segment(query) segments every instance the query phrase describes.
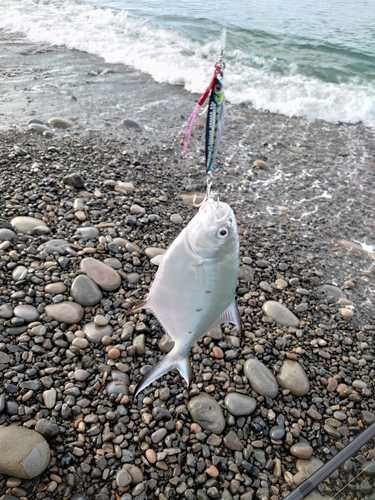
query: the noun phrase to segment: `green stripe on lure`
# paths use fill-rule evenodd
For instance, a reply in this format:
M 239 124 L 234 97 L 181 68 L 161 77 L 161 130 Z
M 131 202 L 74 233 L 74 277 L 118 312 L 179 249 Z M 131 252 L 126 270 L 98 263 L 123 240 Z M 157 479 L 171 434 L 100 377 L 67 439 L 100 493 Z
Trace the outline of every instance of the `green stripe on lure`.
M 224 123 L 224 101 L 225 103 L 224 88 L 222 82 L 219 78 L 215 77 L 212 87 L 208 107 L 206 129 L 206 143 L 205 147 L 206 157 L 206 173 L 212 171 L 218 150 Z

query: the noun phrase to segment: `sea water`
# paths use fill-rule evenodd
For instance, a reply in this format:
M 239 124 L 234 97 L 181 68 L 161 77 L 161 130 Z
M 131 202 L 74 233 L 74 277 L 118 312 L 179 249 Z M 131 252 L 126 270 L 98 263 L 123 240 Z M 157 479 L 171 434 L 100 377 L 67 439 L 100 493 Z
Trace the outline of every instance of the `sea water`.
M 261 2 L 253 0 L 165 0 L 2 0 L 0 6 L 0 30 L 24 33 L 30 41 L 62 45 L 101 56 L 105 61 L 124 64 L 150 74 L 155 81 L 184 86 L 190 92 L 202 93 L 211 78 L 214 65 L 222 50 L 226 61 L 225 79 L 226 97 L 232 103 L 247 103 L 258 109 L 267 110 L 289 116 L 302 116 L 334 122 L 361 123 L 375 127 L 375 6 L 373 0 L 265 0 Z

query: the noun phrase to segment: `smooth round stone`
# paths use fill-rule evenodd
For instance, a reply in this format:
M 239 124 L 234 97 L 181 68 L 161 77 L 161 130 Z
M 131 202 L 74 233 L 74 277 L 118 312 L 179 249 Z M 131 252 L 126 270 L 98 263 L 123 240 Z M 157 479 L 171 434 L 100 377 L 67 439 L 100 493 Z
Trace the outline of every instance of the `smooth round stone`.
M 13 239 L 16 235 L 12 230 L 5 228 L 0 228 L 0 241 L 9 240 Z
M 109 324 L 109 320 L 108 316 L 100 315 L 102 314 L 98 314 L 94 317 L 94 321 L 95 325 L 100 326 L 105 326 Z
M 255 160 L 253 163 L 253 167 L 265 170 L 269 170 L 270 167 L 269 166 L 267 163 L 261 160 Z
M 278 426 L 274 426 L 270 428 L 269 435 L 272 440 L 277 441 L 284 439 L 286 432 L 284 427 L 280 425 Z
M 88 345 L 88 341 L 86 338 L 82 338 L 78 337 L 73 339 L 72 344 L 80 349 L 85 349 Z
M 340 421 L 346 421 L 347 419 L 347 414 L 342 411 L 335 411 L 333 414 L 333 418 L 334 418 Z
M 344 308 L 340 308 L 339 311 L 342 317 L 343 316 L 345 318 L 352 318 L 354 315 L 354 311 L 352 309 Z
M 110 381 L 107 385 L 106 389 L 108 394 L 121 394 L 128 395 L 128 390 L 129 378 L 126 374 L 119 371 L 113 371 L 112 374 L 112 381 Z
M 309 476 L 315 472 L 322 466 L 325 465 L 323 461 L 313 456 L 310 457 L 310 458 L 306 460 L 302 460 L 302 459 L 297 460 L 296 467 L 299 472 L 306 472 Z
M 39 317 L 40 315 L 38 311 L 34 306 L 30 305 L 19 305 L 14 308 L 14 315 L 17 317 L 23 318 L 26 322 L 31 322 L 36 321 Z
M 143 215 L 147 212 L 146 211 L 144 208 L 137 204 L 132 204 L 130 208 L 130 212 L 137 215 Z
M 85 204 L 83 199 L 81 198 L 76 198 L 73 203 L 73 210 L 76 211 L 80 211 L 84 210 Z
M 296 443 L 291 446 L 289 452 L 294 456 L 298 458 L 306 460 L 306 459 L 310 458 L 313 452 L 313 450 L 312 446 L 307 443 L 305 443 L 299 442 L 301 443 Z
M 221 407 L 215 399 L 207 394 L 202 393 L 195 397 L 194 397 L 189 401 L 187 406 L 193 421 L 199 424 L 203 429 L 208 430 L 216 434 L 220 434 L 224 430 L 226 423 Z
M 298 396 L 302 396 L 308 393 L 310 389 L 310 384 L 307 376 L 304 369 L 302 367 L 298 362 L 293 360 L 285 359 L 279 372 L 276 377 L 278 384 L 282 387 L 289 390 L 293 395 Z
M 331 392 L 335 391 L 338 386 L 338 382 L 335 378 L 329 377 L 328 380 L 327 387 L 327 391 L 330 392 Z
M 35 227 L 33 231 L 33 234 L 38 236 L 45 235 L 49 234 L 50 233 L 50 229 L 46 226 L 42 226 L 40 225 L 36 227 Z
M 233 392 L 228 394 L 227 394 L 224 400 L 224 404 L 227 408 L 228 412 L 235 416 L 248 415 L 254 411 L 256 407 L 256 400 L 253 398 L 239 393 Z
M 46 293 L 55 294 L 60 294 L 64 293 L 67 289 L 67 286 L 62 282 L 54 282 L 56 283 L 51 283 L 46 285 L 45 287 L 45 291 Z
M 260 361 L 254 358 L 246 360 L 244 367 L 244 372 L 250 383 L 253 389 L 259 394 L 264 396 L 268 396 L 272 398 L 276 398 L 278 391 L 278 385 L 276 379 L 270 370 Z
M 43 395 L 42 393 L 44 403 L 47 409 L 51 409 L 55 406 L 57 394 L 55 389 L 53 388 L 52 388 L 43 392 Z
M 84 239 L 93 239 L 97 238 L 100 234 L 100 232 L 98 228 L 94 227 L 82 227 L 77 229 L 77 233 Z
M 53 130 L 52 132 L 51 128 L 46 125 L 39 123 L 32 122 L 34 123 L 28 123 L 28 128 L 37 132 L 41 134 L 48 133 L 52 135 L 53 135 Z
M 77 303 L 83 306 L 93 306 L 99 303 L 102 298 L 102 292 L 94 281 L 89 277 L 85 275 L 80 275 L 75 278 L 73 282 L 70 290 L 70 294 Z
M 170 338 L 168 334 L 164 334 L 158 343 L 158 346 L 162 352 L 166 353 L 170 352 L 173 348 L 175 344 L 175 342 Z
M 176 224 L 181 224 L 183 221 L 183 217 L 182 219 L 181 215 L 177 214 L 172 214 L 170 217 L 171 222 L 175 223 Z
M 121 125 L 126 128 L 133 128 L 138 130 L 142 130 L 142 127 L 136 121 L 129 119 L 124 119 L 121 121 Z
M 25 479 L 33 478 L 39 475 L 44 471 L 48 464 L 50 459 L 50 449 L 45 439 L 38 432 L 18 426 L 9 426 L 0 428 L 0 473 L 7 475 Z
M 113 329 L 110 325 L 100 326 L 96 325 L 93 321 L 85 324 L 82 328 L 86 338 L 90 342 L 97 343 L 101 342 L 102 338 L 106 336 L 112 336 Z
M 11 225 L 17 229 L 19 231 L 23 233 L 33 232 L 34 228 L 35 228 L 39 226 L 43 226 L 47 227 L 46 223 L 43 221 L 39 219 L 33 217 L 23 216 L 17 216 L 10 221 Z
M 122 265 L 120 261 L 116 258 L 110 257 L 111 258 L 106 258 L 104 261 L 105 264 L 116 270 L 121 269 L 122 267 Z
M 130 193 L 134 191 L 135 188 L 132 182 L 126 182 L 118 181 L 116 184 L 121 190 L 127 192 L 125 193 Z
M 10 356 L 8 354 L 1 351 L 0 352 L 0 365 L 8 364 L 10 360 Z
M 323 291 L 328 297 L 330 297 L 334 298 L 338 300 L 345 297 L 345 293 L 339 288 L 333 285 L 322 285 L 319 290 Z
M 12 272 L 12 279 L 15 281 L 23 280 L 27 275 L 28 273 L 28 269 L 24 266 L 18 266 L 14 268 Z
M 74 372 L 74 379 L 80 382 L 85 381 L 90 375 L 90 374 L 87 370 L 81 369 L 76 369 Z
M 262 307 L 262 311 L 268 316 L 274 319 L 278 324 L 285 325 L 295 327 L 299 327 L 299 319 L 286 307 L 278 302 L 274 301 L 266 301 Z
M 166 250 L 161 248 L 155 247 L 149 247 L 145 249 L 145 253 L 146 255 L 150 260 L 160 255 L 163 255 L 166 251 Z
M 55 304 L 50 304 L 46 306 L 44 310 L 45 314 L 62 323 L 71 324 L 79 323 L 82 319 L 84 314 L 84 310 L 82 306 L 74 302 L 65 301 Z
M 66 129 L 72 127 L 73 125 L 72 123 L 62 118 L 55 117 L 48 119 L 48 124 L 56 128 Z
M 118 487 L 124 487 L 129 485 L 132 481 L 131 475 L 126 471 L 126 470 L 122 469 L 118 471 L 116 475 L 116 482 Z
M 119 288 L 121 284 L 121 278 L 119 274 L 113 269 L 102 262 L 90 257 L 82 260 L 80 266 L 83 271 L 102 289 L 106 291 L 113 291 Z
M 261 281 L 259 284 L 259 286 L 262 290 L 267 292 L 268 293 L 272 293 L 273 291 L 272 287 L 270 286 L 268 282 L 264 281 Z
M 0 305 L 0 318 L 8 319 L 12 317 L 13 315 L 13 309 L 11 305 L 12 304 L 6 303 Z
M 70 243 L 67 241 L 63 239 L 53 239 L 41 244 L 37 249 L 38 253 L 44 250 L 50 253 L 57 252 L 66 252 L 70 247 Z

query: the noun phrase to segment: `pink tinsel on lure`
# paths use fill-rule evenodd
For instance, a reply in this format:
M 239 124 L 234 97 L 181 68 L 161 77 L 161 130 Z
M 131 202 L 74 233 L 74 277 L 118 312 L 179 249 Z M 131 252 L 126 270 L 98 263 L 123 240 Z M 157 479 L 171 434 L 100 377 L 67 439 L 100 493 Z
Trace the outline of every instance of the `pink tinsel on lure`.
M 216 65 L 214 75 L 209 85 L 206 90 L 202 95 L 185 125 L 183 128 L 187 127 L 187 131 L 185 135 L 184 143 L 183 148 L 183 152 L 186 152 L 191 136 L 194 123 L 196 118 L 200 111 L 201 107 L 207 98 L 209 94 L 213 87 L 215 79 L 221 70 L 219 66 Z

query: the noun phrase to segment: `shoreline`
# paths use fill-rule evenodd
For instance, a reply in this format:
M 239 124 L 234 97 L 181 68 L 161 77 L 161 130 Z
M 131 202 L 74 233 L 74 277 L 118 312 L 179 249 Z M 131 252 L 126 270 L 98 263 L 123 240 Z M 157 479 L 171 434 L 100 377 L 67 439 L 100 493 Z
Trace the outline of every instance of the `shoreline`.
M 375 243 L 372 190 L 375 173 L 373 131 L 365 127 L 315 122 L 229 105 L 220 150 L 214 172 L 214 189 L 235 209 L 240 237 L 241 268 L 237 299 L 246 331 L 239 347 L 236 332 L 224 325 L 217 339 L 204 338 L 194 347 L 191 357 L 196 377 L 188 390 L 179 376 L 170 372 L 133 402 L 131 394 L 143 370 L 164 356 L 157 344 L 163 334 L 156 320 L 146 313 L 128 318 L 134 325 L 126 325 L 122 316 L 128 305 L 143 298 L 156 272 L 144 251 L 150 247 L 167 247 L 197 210 L 183 202 L 182 195 L 204 190 L 203 144 L 192 140 L 190 152 L 181 157 L 177 143 L 172 150 L 170 144 L 194 106 L 195 97 L 180 89 L 157 84 L 143 74 L 125 70 L 94 77 L 95 84 L 82 83 L 87 70 L 96 66 L 102 71 L 113 65 L 99 64 L 99 58 L 77 54 L 83 65 L 77 102 L 91 103 L 80 116 L 73 112 L 76 101 L 70 99 L 72 81 L 64 87 L 64 98 L 57 107 L 55 80 L 47 78 L 52 92 L 33 91 L 31 104 L 0 103 L 0 112 L 10 108 L 14 126 L 0 133 L 0 227 L 7 228 L 13 216 L 28 215 L 44 220 L 50 233 L 21 235 L 1 246 L 0 305 L 34 304 L 38 311 L 37 325 L 30 327 L 15 315 L 0 318 L 0 352 L 7 355 L 0 395 L 4 395 L 4 406 L 0 413 L 0 426 L 20 423 L 33 429 L 40 420 L 59 425 L 57 435 L 48 439 L 53 455 L 50 465 L 38 478 L 10 487 L 8 477 L 0 477 L 0 494 L 20 486 L 27 498 L 58 499 L 84 500 L 94 495 L 97 500 L 157 498 L 231 498 L 241 500 L 255 498 L 278 500 L 302 478 L 296 456 L 289 452 L 294 443 L 310 444 L 315 458 L 325 461 L 354 438 L 375 411 L 373 379 L 375 372 L 373 333 L 375 326 L 373 296 L 375 271 L 371 248 Z M 79 263 L 87 257 L 120 261 L 121 288 L 104 292 L 99 304 L 84 308 L 84 318 L 71 326 L 50 318 L 43 310 L 48 305 L 71 300 L 71 283 L 82 273 Z M 277 375 L 286 360 L 299 361 L 311 385 L 304 396 L 294 396 L 282 386 L 273 400 L 256 393 L 243 372 L 247 359 L 256 358 Z M 189 415 L 188 402 L 198 394 L 209 394 L 218 402 L 225 417 L 225 430 L 217 434 L 203 428 Z M 76 124 L 48 139 L 25 127 L 26 117 L 46 119 L 58 115 Z M 266 301 L 279 301 L 298 317 L 299 327 L 278 324 L 261 309 Z M 246 394 L 257 402 L 252 415 L 233 416 L 223 402 L 230 393 Z M 106 317 L 112 330 L 105 342 L 83 341 L 82 328 L 99 316 Z M 120 79 L 125 78 L 129 96 L 141 95 L 115 116 L 116 92 L 103 99 L 109 77 L 111 89 L 118 88 Z M 40 254 L 39 245 L 57 237 L 70 242 L 76 255 L 65 251 Z M 361 471 L 355 460 L 342 477 L 324 483 L 328 493 Z M 84 178 L 84 188 L 74 189 L 62 180 L 76 171 Z M 56 392 L 56 402 L 48 408 L 43 394 L 50 389 L 43 383 L 48 375 Z M 131 465 L 137 478 L 123 487 L 117 474 Z M 114 380 L 122 372 L 123 393 L 107 392 L 108 382 Z M 61 280 L 66 288 L 57 301 L 46 287 Z M 122 119 L 132 119 L 143 125 L 143 131 L 118 127 Z M 78 228 L 97 228 L 100 235 L 86 239 L 79 236 Z M 285 430 L 281 440 L 270 439 L 269 430 L 277 425 Z M 24 382 L 37 381 L 29 400 L 23 400 L 27 390 L 19 385 Z M 17 281 L 12 274 L 16 266 L 25 266 L 29 273 Z M 31 56 L 52 58 L 66 49 L 50 48 L 50 52 Z M 32 352 L 21 371 L 17 353 Z M 117 183 L 132 182 L 136 190 L 125 193 Z M 87 372 L 87 380 L 73 380 L 77 369 Z M 131 246 L 113 246 L 115 237 L 125 239 Z M 84 201 L 78 217 L 74 205 L 78 198 Z M 117 361 L 108 356 L 112 348 L 121 352 Z M 44 326 L 44 334 L 31 333 L 32 328 Z M 343 316 L 339 309 L 353 311 L 353 318 Z M 144 334 L 142 349 L 133 340 Z M 134 204 L 143 207 L 144 213 L 131 211 Z M 216 346 L 221 348 L 223 358 L 215 358 Z M 72 380 L 78 391 L 71 401 Z M 365 449 L 362 456 L 371 461 L 371 452 Z M 98 102 L 110 102 L 98 112 Z M 266 163 L 261 168 L 253 166 L 256 160 Z M 177 215 L 182 222 L 174 223 L 170 216 Z M 159 429 L 161 438 L 152 438 Z

